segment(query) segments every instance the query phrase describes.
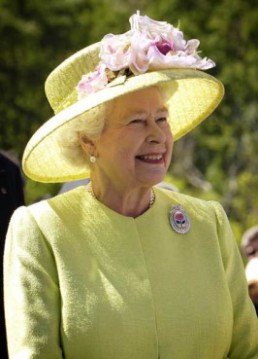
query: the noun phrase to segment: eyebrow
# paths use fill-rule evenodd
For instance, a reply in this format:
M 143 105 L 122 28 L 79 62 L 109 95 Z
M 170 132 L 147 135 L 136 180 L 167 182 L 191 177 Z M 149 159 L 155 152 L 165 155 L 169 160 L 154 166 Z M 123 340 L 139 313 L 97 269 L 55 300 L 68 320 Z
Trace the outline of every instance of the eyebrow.
M 146 112 L 136 112 L 132 111 L 132 112 L 128 114 L 128 117 L 135 116 L 145 116 L 146 114 Z M 161 107 L 163 108 L 158 109 L 156 113 L 157 114 L 162 113 L 166 112 L 164 113 L 168 113 L 168 109 L 165 107 Z

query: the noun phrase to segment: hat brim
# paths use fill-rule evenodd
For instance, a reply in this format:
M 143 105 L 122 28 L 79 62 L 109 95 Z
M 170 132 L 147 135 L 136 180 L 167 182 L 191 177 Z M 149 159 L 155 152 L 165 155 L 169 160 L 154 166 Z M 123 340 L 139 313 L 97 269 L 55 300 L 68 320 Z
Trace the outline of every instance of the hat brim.
M 224 88 L 221 82 L 212 76 L 204 72 L 192 69 L 171 69 L 159 71 L 151 72 L 125 79 L 121 78 L 121 82 L 118 81 L 111 86 L 88 96 L 60 112 L 42 125 L 29 141 L 25 149 L 22 162 L 23 168 L 26 175 L 34 180 L 41 182 L 63 182 L 76 180 L 85 178 L 89 176 L 89 169 L 86 165 L 83 167 L 76 165 L 65 159 L 62 155 L 58 139 L 59 137 L 59 131 L 76 119 L 80 115 L 102 104 L 132 92 L 153 86 L 159 86 L 165 91 L 169 99 L 167 105 L 169 113 L 169 123 L 175 140 L 179 139 L 195 127 L 210 115 L 219 104 L 224 94 Z

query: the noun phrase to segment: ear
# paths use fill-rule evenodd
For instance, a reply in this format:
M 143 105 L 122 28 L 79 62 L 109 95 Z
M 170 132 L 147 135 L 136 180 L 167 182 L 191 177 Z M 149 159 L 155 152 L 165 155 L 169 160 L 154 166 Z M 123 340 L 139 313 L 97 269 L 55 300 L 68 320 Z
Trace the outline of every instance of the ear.
M 88 136 L 81 134 L 83 133 L 78 133 L 78 139 L 81 146 L 83 150 L 88 156 L 92 155 L 95 151 L 95 147 L 94 142 L 87 137 Z

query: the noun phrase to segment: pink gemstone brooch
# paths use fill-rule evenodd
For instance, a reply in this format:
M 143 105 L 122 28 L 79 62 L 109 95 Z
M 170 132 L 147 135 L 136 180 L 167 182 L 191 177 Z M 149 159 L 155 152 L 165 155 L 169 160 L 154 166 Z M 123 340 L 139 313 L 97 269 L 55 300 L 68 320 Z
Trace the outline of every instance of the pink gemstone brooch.
M 183 234 L 187 233 L 190 229 L 191 228 L 191 224 L 189 218 L 187 214 L 181 205 L 175 205 L 177 206 L 172 206 L 170 212 L 170 223 L 173 229 L 178 233 Z

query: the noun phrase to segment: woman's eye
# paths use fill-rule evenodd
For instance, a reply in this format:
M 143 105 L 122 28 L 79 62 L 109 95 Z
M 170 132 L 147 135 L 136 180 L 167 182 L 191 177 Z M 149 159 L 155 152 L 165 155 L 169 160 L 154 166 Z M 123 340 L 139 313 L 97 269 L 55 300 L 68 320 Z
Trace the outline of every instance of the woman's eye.
M 165 117 L 161 117 L 157 119 L 156 122 L 161 122 L 159 123 L 166 122 L 167 122 L 167 118 Z
M 143 124 L 144 122 L 144 120 L 142 119 L 135 119 L 129 122 L 131 123 L 128 124 Z

